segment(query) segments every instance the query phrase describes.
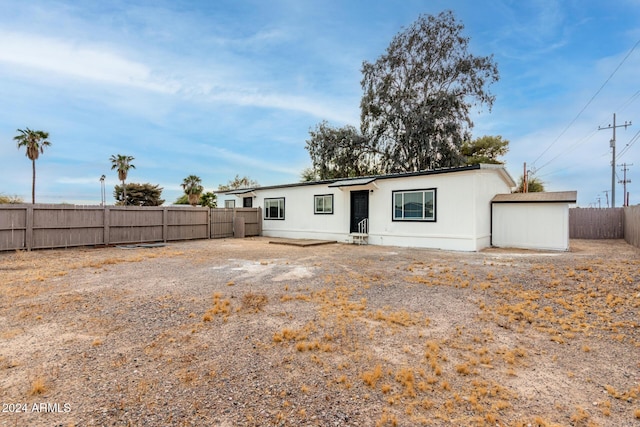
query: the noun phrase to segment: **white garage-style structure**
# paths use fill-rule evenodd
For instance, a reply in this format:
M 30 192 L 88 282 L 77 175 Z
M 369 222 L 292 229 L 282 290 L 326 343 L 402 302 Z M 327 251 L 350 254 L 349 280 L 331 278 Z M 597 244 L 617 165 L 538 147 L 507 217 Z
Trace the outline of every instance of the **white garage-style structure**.
M 235 198 L 236 206 L 261 207 L 263 212 L 262 235 L 271 237 L 332 240 L 342 242 L 363 241 L 370 244 L 468 251 L 477 251 L 491 245 L 491 202 L 497 194 L 510 193 L 517 184 L 502 165 L 482 165 L 415 172 L 269 186 L 238 190 L 221 194 L 221 202 Z
M 554 250 L 565 251 L 569 250 L 569 208 L 577 202 L 577 191 L 566 191 L 564 192 L 550 192 L 498 194 L 491 201 L 492 246 L 516 248 Z

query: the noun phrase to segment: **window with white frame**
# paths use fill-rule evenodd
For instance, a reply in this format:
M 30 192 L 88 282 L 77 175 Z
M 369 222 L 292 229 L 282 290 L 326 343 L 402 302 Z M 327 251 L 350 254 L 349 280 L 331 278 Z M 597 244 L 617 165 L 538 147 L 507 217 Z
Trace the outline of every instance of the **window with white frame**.
M 327 195 L 314 195 L 314 214 L 333 214 L 333 197 L 332 193 Z
M 393 221 L 436 221 L 436 189 L 426 189 L 424 190 L 393 191 Z
M 235 200 L 224 200 L 225 208 L 235 208 Z
M 264 218 L 272 220 L 284 220 L 285 210 L 285 198 L 265 198 L 264 201 Z

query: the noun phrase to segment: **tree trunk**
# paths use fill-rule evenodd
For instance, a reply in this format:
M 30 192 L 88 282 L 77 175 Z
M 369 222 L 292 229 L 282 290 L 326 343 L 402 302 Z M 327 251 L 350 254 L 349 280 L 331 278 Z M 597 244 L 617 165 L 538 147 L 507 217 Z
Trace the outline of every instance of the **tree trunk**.
M 200 194 L 188 194 L 188 201 L 190 205 L 195 206 L 197 205 L 200 198 Z
M 35 187 L 36 175 L 35 160 L 32 159 L 32 204 L 35 204 Z
M 123 180 L 122 179 L 123 191 L 123 206 L 126 206 L 127 204 L 127 197 L 125 181 Z

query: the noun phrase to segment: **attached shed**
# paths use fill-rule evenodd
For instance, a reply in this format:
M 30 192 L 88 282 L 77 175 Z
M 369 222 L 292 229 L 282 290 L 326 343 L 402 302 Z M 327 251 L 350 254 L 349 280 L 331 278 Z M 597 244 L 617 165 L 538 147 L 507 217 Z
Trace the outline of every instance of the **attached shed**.
M 491 200 L 491 208 L 492 246 L 503 247 L 565 251 L 569 250 L 569 206 L 577 202 L 577 191 L 567 191 L 563 192 L 547 192 L 498 194 Z

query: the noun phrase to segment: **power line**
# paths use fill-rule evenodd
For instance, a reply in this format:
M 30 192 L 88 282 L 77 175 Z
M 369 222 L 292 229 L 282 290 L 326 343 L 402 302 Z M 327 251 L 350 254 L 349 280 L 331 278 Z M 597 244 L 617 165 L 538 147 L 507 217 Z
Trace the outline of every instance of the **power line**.
M 617 166 L 622 166 L 622 170 L 624 175 L 624 179 L 618 182 L 623 184 L 623 206 L 628 206 L 627 190 L 627 183 L 631 183 L 631 179 L 627 179 L 627 171 L 630 169 L 626 166 L 633 166 L 633 164 L 629 164 L 625 163 Z
M 637 140 L 640 139 L 640 129 L 631 139 L 625 146 L 621 151 L 618 156 L 618 159 L 625 155 Z
M 584 142 L 586 142 L 594 136 L 597 132 L 597 130 L 593 130 L 590 134 L 586 136 L 581 139 L 577 140 L 574 144 L 569 147 L 565 151 L 558 154 L 554 157 L 536 169 L 538 171 L 546 166 L 561 156 L 567 154 L 575 149 L 579 145 L 583 143 Z
M 616 174 L 615 170 L 616 162 L 616 128 L 621 127 L 627 128 L 627 127 L 632 125 L 632 123 L 627 121 L 622 125 L 616 125 L 616 115 L 614 112 L 613 117 L 613 125 L 610 124 L 606 127 L 598 127 L 598 130 L 607 130 L 611 129 L 613 132 L 613 136 L 610 142 L 610 146 L 612 149 L 612 157 L 611 166 L 612 164 L 611 191 L 611 206 L 615 208 L 615 186 Z
M 638 40 L 631 49 L 614 70 L 601 86 L 580 111 L 570 123 L 564 129 L 543 151 L 533 162 L 533 165 L 556 143 L 577 120 L 581 115 L 588 107 L 608 83 L 620 68 L 633 52 L 640 43 L 640 40 Z
M 640 90 L 639 90 L 634 94 L 617 109 L 617 111 L 622 112 L 636 100 L 640 97 Z
M 591 133 L 578 140 L 572 145 L 568 147 L 565 151 L 558 154 L 538 168 L 534 169 L 538 171 L 554 161 L 558 158 L 569 153 L 575 149 L 580 145 L 589 141 L 598 131 L 593 129 Z M 640 98 L 640 90 L 638 90 L 616 109 L 616 111 L 623 111 L 639 98 Z M 621 153 L 620 153 L 619 157 L 623 154 L 628 147 L 630 143 L 627 143 L 625 147 Z M 606 152 L 603 156 L 608 154 Z

